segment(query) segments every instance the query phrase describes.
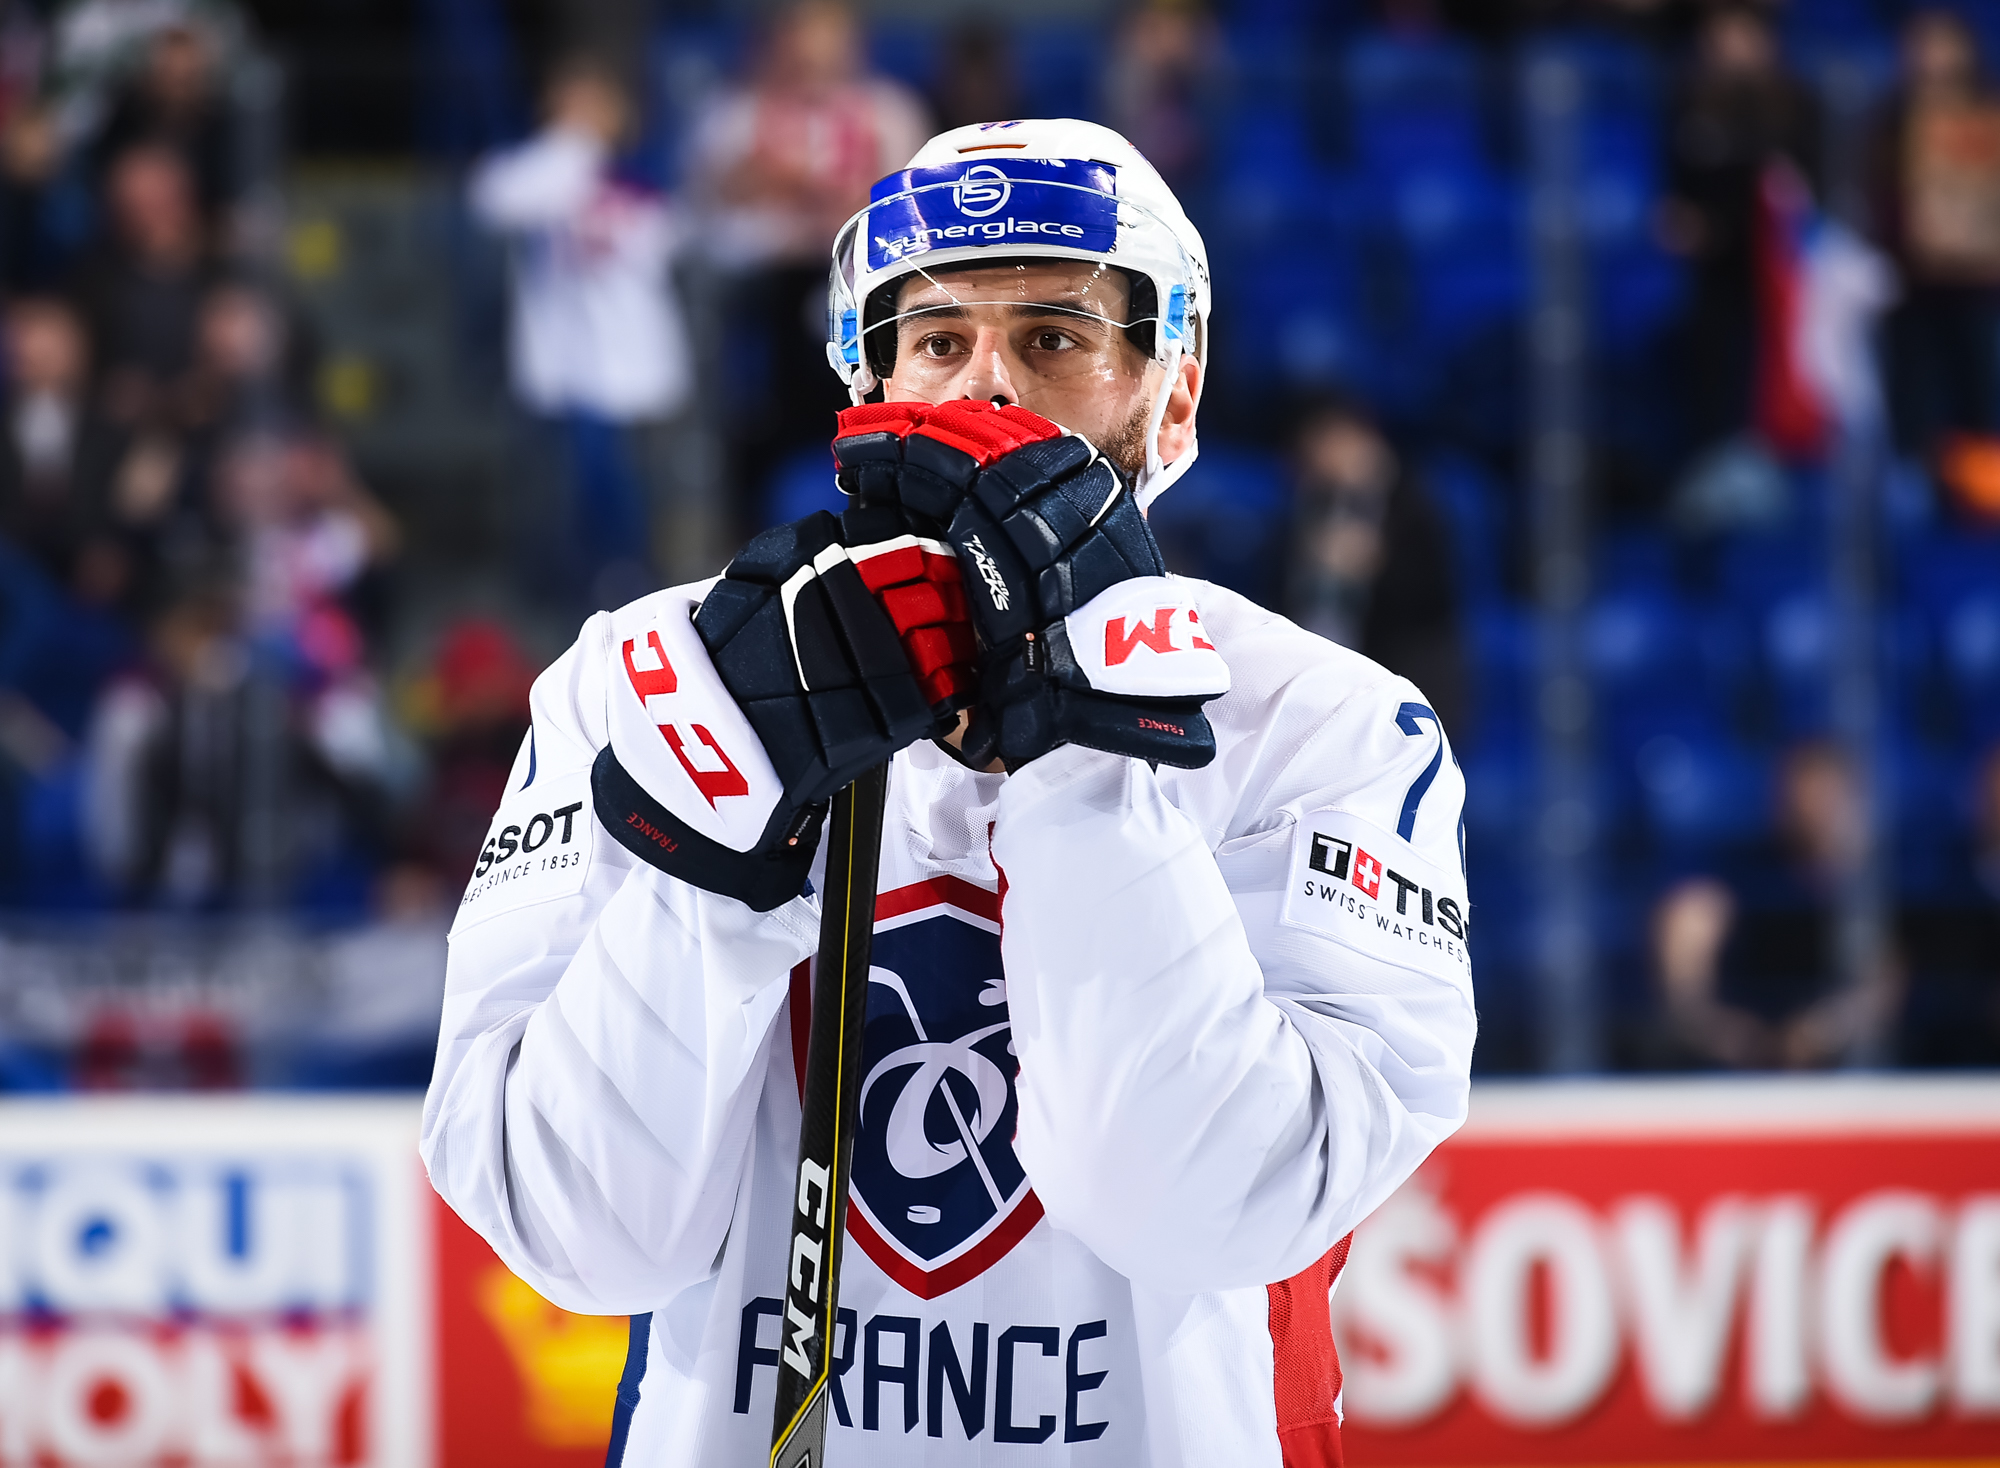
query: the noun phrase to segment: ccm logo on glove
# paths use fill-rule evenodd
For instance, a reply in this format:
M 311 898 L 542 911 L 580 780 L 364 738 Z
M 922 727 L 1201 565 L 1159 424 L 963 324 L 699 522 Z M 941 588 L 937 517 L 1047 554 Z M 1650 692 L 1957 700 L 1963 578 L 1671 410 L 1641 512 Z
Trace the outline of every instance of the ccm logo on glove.
M 719 798 L 750 794 L 750 784 L 706 726 L 698 723 L 683 725 L 670 719 L 662 721 L 652 699 L 676 693 L 679 683 L 656 630 L 650 632 L 646 640 L 655 667 L 639 667 L 635 660 L 636 639 L 625 639 L 622 648 L 623 661 L 632 687 L 688 777 L 712 809 Z
M 1166 606 L 1155 609 L 1150 618 L 1114 617 L 1106 622 L 1104 659 L 1107 668 L 1122 664 L 1141 646 L 1160 654 L 1199 650 L 1216 651 L 1200 632 L 1198 610 L 1191 606 Z M 1186 643 L 1176 642 L 1174 635 L 1176 615 L 1182 619 L 1182 625 L 1191 636 Z
M 1093 690 L 1124 695 L 1177 698 L 1217 696 L 1229 688 L 1229 670 L 1214 644 L 1205 636 L 1198 609 L 1186 594 L 1186 584 L 1164 576 L 1137 577 L 1113 585 L 1066 618 L 1068 637 L 1079 665 Z

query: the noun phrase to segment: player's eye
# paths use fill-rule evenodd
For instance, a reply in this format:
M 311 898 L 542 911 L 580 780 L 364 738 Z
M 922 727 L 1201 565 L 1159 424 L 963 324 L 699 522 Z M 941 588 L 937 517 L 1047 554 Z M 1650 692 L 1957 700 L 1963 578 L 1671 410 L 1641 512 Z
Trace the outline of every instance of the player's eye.
M 1052 327 L 1036 329 L 1031 335 L 1030 344 L 1034 350 L 1049 352 L 1060 352 L 1073 349 L 1079 345 L 1074 337 L 1067 332 Z
M 951 355 L 959 349 L 957 341 L 948 335 L 935 333 L 921 338 L 917 345 L 917 350 L 920 354 L 935 358 L 943 358 Z

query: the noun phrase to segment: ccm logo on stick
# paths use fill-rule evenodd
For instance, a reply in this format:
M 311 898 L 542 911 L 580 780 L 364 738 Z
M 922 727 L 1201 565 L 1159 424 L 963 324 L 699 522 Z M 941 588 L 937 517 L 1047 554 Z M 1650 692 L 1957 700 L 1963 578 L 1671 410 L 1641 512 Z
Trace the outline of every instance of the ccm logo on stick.
M 1202 634 L 1198 610 L 1191 606 L 1169 605 L 1154 609 L 1149 616 L 1113 616 L 1105 623 L 1104 658 L 1106 668 L 1122 665 L 1142 646 L 1160 654 L 1188 651 L 1215 651 L 1214 645 Z M 1184 629 L 1188 636 L 1183 641 L 1176 641 L 1176 631 Z M 1176 624 L 1176 617 L 1185 615 L 1185 624 Z

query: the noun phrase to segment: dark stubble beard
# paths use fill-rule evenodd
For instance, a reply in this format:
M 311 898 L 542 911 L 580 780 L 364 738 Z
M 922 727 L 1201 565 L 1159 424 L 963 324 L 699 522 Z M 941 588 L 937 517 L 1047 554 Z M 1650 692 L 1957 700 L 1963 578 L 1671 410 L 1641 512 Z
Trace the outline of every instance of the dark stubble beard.
M 1099 452 L 1113 463 L 1126 477 L 1128 484 L 1136 482 L 1146 463 L 1146 443 L 1151 414 L 1151 403 L 1142 399 L 1124 422 L 1108 434 L 1104 442 L 1097 445 Z

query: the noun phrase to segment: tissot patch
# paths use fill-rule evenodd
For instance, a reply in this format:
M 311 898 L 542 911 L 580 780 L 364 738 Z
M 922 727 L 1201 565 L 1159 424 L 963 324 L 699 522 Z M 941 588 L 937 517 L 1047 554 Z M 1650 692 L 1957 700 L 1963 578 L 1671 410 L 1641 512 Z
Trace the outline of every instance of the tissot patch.
M 1364 954 L 1415 969 L 1455 978 L 1469 974 L 1468 909 L 1463 878 L 1426 860 L 1405 840 L 1349 812 L 1322 809 L 1302 817 L 1295 829 L 1281 920 L 1290 925 L 1312 929 Z
M 576 895 L 582 887 L 593 849 L 595 825 L 587 770 L 555 777 L 545 771 L 521 788 L 509 792 L 493 819 L 478 862 L 459 905 L 453 932 L 529 904 Z

